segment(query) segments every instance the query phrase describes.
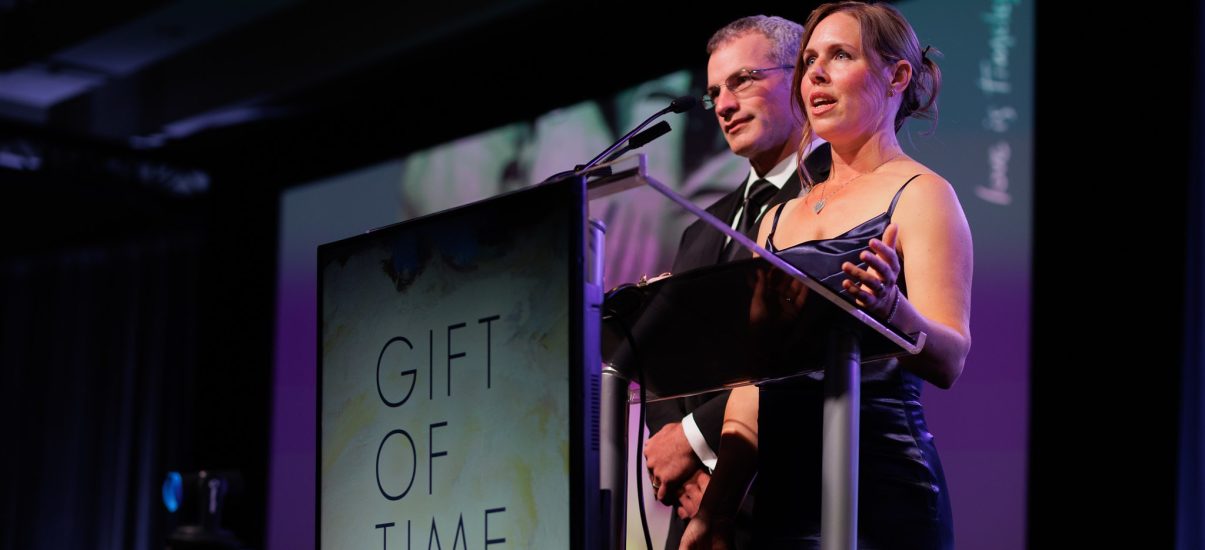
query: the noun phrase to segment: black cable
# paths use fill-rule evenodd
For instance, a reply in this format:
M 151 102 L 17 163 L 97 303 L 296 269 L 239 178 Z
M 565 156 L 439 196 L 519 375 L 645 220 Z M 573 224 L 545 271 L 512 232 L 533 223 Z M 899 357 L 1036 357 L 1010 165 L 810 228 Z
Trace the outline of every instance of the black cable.
M 646 423 L 646 404 L 647 391 L 644 378 L 643 366 L 639 358 L 634 339 L 629 326 L 622 318 L 616 317 L 615 319 L 622 328 L 632 353 L 633 362 L 637 372 L 638 383 L 640 387 L 639 422 L 639 429 L 636 464 L 638 505 L 641 523 L 646 544 L 646 548 L 650 550 L 653 548 L 646 514 L 643 490 L 643 459 L 644 434 Z

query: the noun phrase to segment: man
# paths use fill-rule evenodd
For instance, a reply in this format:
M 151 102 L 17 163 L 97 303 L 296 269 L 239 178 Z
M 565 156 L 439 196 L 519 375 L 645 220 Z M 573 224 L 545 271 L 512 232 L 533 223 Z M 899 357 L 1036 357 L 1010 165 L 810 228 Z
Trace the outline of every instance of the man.
M 801 25 L 779 17 L 753 16 L 736 20 L 715 33 L 708 43 L 707 96 L 731 151 L 749 160 L 752 170 L 739 187 L 706 209 L 718 218 L 730 222 L 734 228 L 756 239 L 759 220 L 769 207 L 798 196 L 801 188 L 797 170 L 796 152 L 802 136 L 801 120 L 791 107 L 791 77 L 800 45 Z M 714 468 L 728 391 L 649 404 L 646 412 L 651 435 L 644 450 L 648 470 L 658 500 L 675 506 L 665 548 L 676 549 L 687 520 L 694 515 Z M 685 230 L 672 269 L 673 273 L 749 257 L 751 253 L 699 220 Z M 816 147 L 806 159 L 807 168 L 815 181 L 825 180 L 831 161 L 828 146 Z M 737 548 L 749 546 L 751 504 L 747 498 L 736 528 Z

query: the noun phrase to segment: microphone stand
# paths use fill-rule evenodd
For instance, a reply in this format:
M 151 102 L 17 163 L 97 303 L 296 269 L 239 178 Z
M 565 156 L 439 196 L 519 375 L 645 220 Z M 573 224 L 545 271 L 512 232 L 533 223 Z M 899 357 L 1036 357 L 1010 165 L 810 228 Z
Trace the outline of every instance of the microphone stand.
M 660 117 L 670 112 L 681 113 L 694 109 L 700 101 L 692 96 L 681 96 L 671 101 L 670 105 L 644 120 L 641 124 L 585 164 L 574 167 L 576 169 L 557 173 L 543 181 L 547 182 L 571 175 L 583 173 L 604 159 L 613 160 L 612 154 L 624 144 L 630 142 L 628 148 L 620 152 L 619 154 L 641 146 L 669 131 L 668 123 L 663 127 L 659 125 L 654 127 L 644 134 L 637 136 L 645 127 Z M 642 139 L 634 139 L 635 136 Z

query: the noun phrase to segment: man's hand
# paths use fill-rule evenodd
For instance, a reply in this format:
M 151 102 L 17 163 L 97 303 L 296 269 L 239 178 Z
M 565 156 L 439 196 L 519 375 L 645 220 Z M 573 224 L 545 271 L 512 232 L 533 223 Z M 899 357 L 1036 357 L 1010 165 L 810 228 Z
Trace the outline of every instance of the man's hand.
M 665 504 L 675 504 L 680 485 L 688 480 L 702 465 L 692 449 L 680 423 L 672 423 L 665 426 L 656 434 L 649 438 L 645 445 L 644 454 L 651 484 L 656 492 L 656 499 Z
M 687 519 L 696 515 L 711 477 L 706 470 L 700 468 L 688 479 L 683 483 L 678 491 L 677 498 L 678 507 L 677 512 L 678 518 Z

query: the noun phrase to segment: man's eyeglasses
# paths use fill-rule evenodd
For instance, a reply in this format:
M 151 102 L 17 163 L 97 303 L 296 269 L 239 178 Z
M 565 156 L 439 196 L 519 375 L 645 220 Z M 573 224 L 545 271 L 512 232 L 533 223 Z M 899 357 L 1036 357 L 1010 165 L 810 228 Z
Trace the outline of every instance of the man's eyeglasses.
M 735 94 L 748 88 L 754 81 L 762 78 L 761 73 L 769 71 L 787 69 L 793 69 L 795 65 L 782 65 L 780 66 L 756 69 L 742 69 L 728 77 L 723 84 L 729 91 Z M 702 97 L 702 102 L 705 108 L 709 110 L 714 108 L 720 94 L 720 90 L 719 86 L 711 86 Z

